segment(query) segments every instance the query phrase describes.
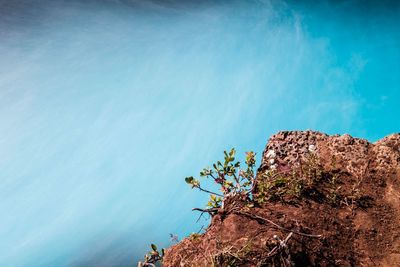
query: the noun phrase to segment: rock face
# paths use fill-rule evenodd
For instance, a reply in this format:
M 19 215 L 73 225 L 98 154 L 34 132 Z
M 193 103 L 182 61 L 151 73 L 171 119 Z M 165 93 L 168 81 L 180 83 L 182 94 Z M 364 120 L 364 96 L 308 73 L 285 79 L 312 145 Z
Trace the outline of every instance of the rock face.
M 262 202 L 251 208 L 235 204 L 238 208 L 234 209 L 232 205 L 225 205 L 223 210 L 213 217 L 210 225 L 204 234 L 186 239 L 166 250 L 163 266 L 347 266 L 400 266 L 400 134 L 393 134 L 373 143 L 346 135 L 338 135 L 330 136 L 322 133 L 310 131 L 278 132 L 271 137 L 262 156 L 262 160 L 257 175 L 257 184 L 253 192 L 256 197 L 262 190 L 265 174 L 275 170 L 289 173 L 291 170 L 300 169 L 307 161 L 310 154 L 318 160 L 318 174 L 320 178 L 311 192 L 302 193 L 300 197 Z M 289 237 L 284 253 L 280 255 L 271 253 L 277 242 Z

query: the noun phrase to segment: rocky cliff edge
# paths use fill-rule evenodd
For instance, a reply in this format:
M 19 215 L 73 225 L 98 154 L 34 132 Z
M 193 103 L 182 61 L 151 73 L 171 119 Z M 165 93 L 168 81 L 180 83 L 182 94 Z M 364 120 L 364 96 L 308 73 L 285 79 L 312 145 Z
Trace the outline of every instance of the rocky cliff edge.
M 271 136 L 263 153 L 261 163 L 257 173 L 257 181 L 253 194 L 258 201 L 255 206 L 248 207 L 233 200 L 212 217 L 211 223 L 204 234 L 187 238 L 167 249 L 163 262 L 163 266 L 400 266 L 400 134 L 392 134 L 374 143 L 347 135 L 329 135 L 312 131 L 283 131 Z M 293 184 L 290 179 L 297 176 L 314 177 L 301 184 Z M 271 180 L 271 171 L 283 174 L 278 180 Z M 285 190 L 284 183 L 293 185 L 291 191 Z M 295 195 L 297 186 L 302 193 Z M 300 189 L 312 183 L 307 189 Z

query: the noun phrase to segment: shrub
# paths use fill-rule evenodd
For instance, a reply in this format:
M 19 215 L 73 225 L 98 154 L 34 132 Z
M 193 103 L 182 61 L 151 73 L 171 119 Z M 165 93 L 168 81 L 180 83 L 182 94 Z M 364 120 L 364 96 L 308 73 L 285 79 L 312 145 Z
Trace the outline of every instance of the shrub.
M 242 170 L 240 161 L 235 161 L 235 156 L 236 152 L 233 147 L 229 152 L 224 151 L 224 162 L 218 161 L 212 165 L 212 168 L 204 168 L 200 173 L 200 178 L 212 180 L 219 186 L 220 193 L 211 191 L 203 187 L 199 179 L 197 179 L 192 176 L 184 178 L 185 180 L 191 187 L 210 194 L 210 198 L 207 204 L 208 210 L 219 209 L 223 204 L 224 199 L 229 196 L 239 196 L 244 200 L 250 200 L 252 191 L 254 187 L 255 177 L 254 169 L 256 161 L 255 157 L 255 153 L 251 151 L 246 153 L 245 166 Z
M 155 244 L 151 244 L 151 248 L 152 250 L 148 252 L 145 256 L 145 260 L 143 263 L 141 262 L 138 263 L 138 267 L 147 267 L 151 266 L 152 267 L 156 266 L 156 263 L 161 262 L 162 262 L 164 255 L 165 252 L 164 249 L 161 249 L 161 253 L 159 252 L 157 247 Z
M 318 193 L 315 189 L 317 184 L 323 180 L 326 175 L 322 172 L 322 168 L 317 157 L 314 153 L 308 153 L 304 161 L 299 161 L 297 167 L 281 170 L 279 167 L 268 170 L 259 176 L 259 179 L 257 187 L 257 192 L 254 197 L 256 202 L 260 203 L 264 203 L 267 201 L 284 201 L 291 199 L 299 198 L 306 195 L 312 195 Z

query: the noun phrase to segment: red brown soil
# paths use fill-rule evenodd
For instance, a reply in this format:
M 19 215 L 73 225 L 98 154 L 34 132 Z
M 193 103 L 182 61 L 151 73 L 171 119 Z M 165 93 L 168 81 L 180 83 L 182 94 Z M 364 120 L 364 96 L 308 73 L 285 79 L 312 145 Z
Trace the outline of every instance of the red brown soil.
M 257 176 L 260 177 L 276 163 L 281 166 L 291 166 L 306 156 L 311 145 L 315 146 L 321 169 L 328 174 L 337 174 L 341 196 L 353 196 L 355 187 L 358 191 L 357 205 L 342 200 L 338 205 L 332 205 L 322 193 L 320 197 L 304 197 L 294 202 L 270 201 L 249 209 L 239 202 L 232 200 L 217 215 L 213 216 L 212 221 L 205 233 L 196 238 L 187 238 L 166 250 L 163 266 L 273 266 L 271 261 L 265 261 L 266 256 L 276 242 L 272 236 L 276 235 L 282 239 L 288 235 L 288 231 L 279 229 L 263 220 L 255 219 L 255 215 L 270 220 L 284 228 L 299 232 L 323 236 L 320 238 L 310 237 L 294 234 L 288 242 L 291 259 L 295 266 L 400 266 L 400 134 L 390 135 L 375 143 L 345 135 L 328 136 L 322 133 L 310 131 L 279 132 L 271 137 L 264 152 Z M 275 153 L 275 163 L 271 163 L 267 153 L 272 149 Z M 322 183 L 316 192 L 326 192 Z M 257 194 L 257 186 L 253 193 Z

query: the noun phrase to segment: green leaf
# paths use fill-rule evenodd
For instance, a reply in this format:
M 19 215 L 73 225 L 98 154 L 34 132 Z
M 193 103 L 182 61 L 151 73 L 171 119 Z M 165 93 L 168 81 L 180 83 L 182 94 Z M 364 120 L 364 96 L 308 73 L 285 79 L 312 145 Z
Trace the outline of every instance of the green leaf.
M 279 178 L 277 179 L 273 182 L 274 184 L 274 186 L 282 186 L 286 184 L 287 183 L 287 179 L 283 178 Z
M 235 156 L 235 152 L 236 152 L 234 148 L 232 148 L 229 154 L 230 157 L 234 157 Z
M 191 184 L 193 183 L 194 179 L 191 175 L 190 177 L 186 177 L 185 180 L 186 183 Z
M 163 247 L 161 250 L 162 257 L 163 256 L 165 255 L 165 251 Z
M 151 249 L 152 247 L 153 251 L 157 251 L 157 246 L 155 244 L 151 244 Z

